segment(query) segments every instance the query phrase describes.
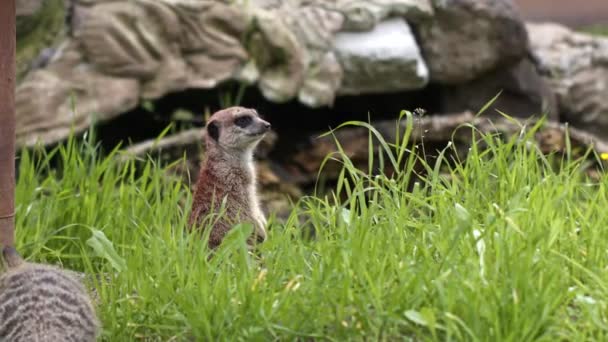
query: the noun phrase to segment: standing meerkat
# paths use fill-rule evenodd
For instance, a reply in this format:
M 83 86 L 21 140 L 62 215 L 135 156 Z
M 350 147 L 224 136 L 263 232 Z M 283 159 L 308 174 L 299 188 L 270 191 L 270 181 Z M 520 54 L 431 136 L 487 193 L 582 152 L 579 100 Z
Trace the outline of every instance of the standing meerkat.
M 24 342 L 29 341 L 47 342 L 56 341 L 91 342 L 96 341 L 100 325 L 86 289 L 70 272 L 48 265 L 25 262 L 13 247 L 5 247 L 2 252 L 6 271 L 0 277 L 0 341 Z
M 202 225 L 205 218 L 212 213 L 218 214 L 224 202 L 224 214 L 220 217 L 211 217 L 212 224 L 208 242 L 211 248 L 217 247 L 231 227 L 237 223 L 250 223 L 254 225 L 254 236 L 248 240 L 251 245 L 254 239 L 260 242 L 266 240 L 266 219 L 261 209 L 256 187 L 256 177 L 253 153 L 256 146 L 264 137 L 271 127 L 270 123 L 260 118 L 257 112 L 253 109 L 236 106 L 221 110 L 213 114 L 207 122 L 205 138 L 206 156 L 201 166 L 196 185 L 189 222 L 190 229 L 197 225 Z

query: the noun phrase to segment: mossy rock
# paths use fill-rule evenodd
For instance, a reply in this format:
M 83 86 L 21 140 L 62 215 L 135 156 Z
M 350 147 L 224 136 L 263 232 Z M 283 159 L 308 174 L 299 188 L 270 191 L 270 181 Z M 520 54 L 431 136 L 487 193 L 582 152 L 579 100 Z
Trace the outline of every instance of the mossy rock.
M 595 35 L 608 36 L 608 24 L 594 24 L 596 25 L 591 25 L 583 27 L 583 28 L 579 30 L 586 33 L 589 33 Z
M 66 1 L 62 0 L 21 0 L 17 2 L 16 30 L 17 28 L 17 79 L 20 81 L 31 67 L 33 61 L 37 59 L 40 53 L 44 48 L 49 47 L 59 42 L 65 36 L 65 28 L 67 8 Z

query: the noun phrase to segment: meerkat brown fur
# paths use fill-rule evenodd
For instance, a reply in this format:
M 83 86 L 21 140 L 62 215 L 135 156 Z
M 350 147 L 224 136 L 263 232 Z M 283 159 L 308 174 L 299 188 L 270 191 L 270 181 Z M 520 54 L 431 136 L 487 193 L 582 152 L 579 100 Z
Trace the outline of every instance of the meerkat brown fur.
M 213 248 L 217 247 L 231 227 L 238 223 L 250 223 L 254 225 L 254 236 L 248 240 L 252 244 L 252 238 L 260 242 L 266 240 L 266 219 L 261 209 L 256 187 L 256 176 L 253 155 L 254 150 L 257 145 L 271 128 L 270 123 L 262 119 L 255 110 L 238 106 L 221 110 L 213 114 L 207 122 L 205 135 L 206 157 L 202 163 L 197 182 L 189 222 L 190 227 L 201 225 L 205 222 L 212 223 L 211 230 L 209 234 L 209 246 Z M 223 215 L 205 220 L 209 214 L 219 214 L 223 202 L 225 202 Z
M 99 334 L 100 324 L 86 289 L 71 272 L 49 265 L 25 262 L 13 247 L 5 247 L 2 252 L 6 271 L 0 275 L 0 341 L 22 342 L 31 341 L 46 342 L 57 341 L 90 342 L 96 341 Z

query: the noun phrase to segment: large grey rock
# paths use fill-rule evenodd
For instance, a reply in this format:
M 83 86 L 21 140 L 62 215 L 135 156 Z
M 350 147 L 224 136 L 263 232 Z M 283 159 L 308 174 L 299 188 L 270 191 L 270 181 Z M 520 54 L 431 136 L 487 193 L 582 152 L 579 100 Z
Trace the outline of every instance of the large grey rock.
M 608 38 L 579 33 L 573 31 L 559 24 L 535 24 L 529 23 L 527 27 L 530 38 L 531 47 L 541 67 L 546 73 L 545 77 L 553 90 L 557 95 L 562 121 L 568 122 L 574 126 L 586 130 L 599 136 L 604 139 L 608 139 Z
M 428 69 L 420 54 L 416 41 L 407 23 L 402 18 L 392 18 L 384 21 L 376 25 L 373 30 L 365 32 L 341 32 L 336 35 L 335 47 L 338 58 L 344 70 L 344 76 L 339 90 L 339 94 L 354 94 L 388 92 L 417 89 L 423 88 L 428 82 Z
M 432 20 L 422 23 L 419 28 L 420 43 L 423 54 L 430 70 L 431 81 L 446 84 L 456 84 L 470 81 L 485 73 L 520 59 L 526 54 L 528 41 L 526 30 L 515 5 L 512 0 L 435 0 L 435 16 Z
M 94 122 L 107 121 L 121 114 L 123 109 L 135 107 L 139 101 L 140 85 L 135 79 L 104 74 L 86 66 L 78 65 L 83 58 L 73 42 L 64 45 L 57 52 L 62 58 L 51 64 L 48 68 L 37 70 L 27 75 L 23 82 L 18 85 L 16 91 L 16 127 L 17 143 L 22 146 L 30 146 L 40 142 L 46 144 L 50 144 L 63 140 L 72 132 L 80 132 L 85 130 Z

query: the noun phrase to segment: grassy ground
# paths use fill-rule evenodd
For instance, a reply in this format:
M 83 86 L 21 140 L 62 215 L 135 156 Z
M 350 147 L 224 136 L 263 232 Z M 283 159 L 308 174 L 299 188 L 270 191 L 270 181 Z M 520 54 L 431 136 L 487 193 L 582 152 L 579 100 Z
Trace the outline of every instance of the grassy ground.
M 595 25 L 593 25 L 582 28 L 581 31 L 597 35 L 608 36 L 608 25 L 604 24 L 601 25 L 599 24 Z
M 101 158 L 94 145 L 69 143 L 55 152 L 63 167 L 50 170 L 46 154 L 23 154 L 17 190 L 18 241 L 21 251 L 31 260 L 61 264 L 69 268 L 93 274 L 100 302 L 98 310 L 104 325 L 103 341 L 157 340 L 311 340 L 461 340 L 473 341 L 602 340 L 608 338 L 608 178 L 597 184 L 583 179 L 579 162 L 543 156 L 522 135 L 503 142 L 490 135 L 482 138 L 486 150 L 474 145 L 465 163 L 450 167 L 442 159 L 427 168 L 426 176 L 410 191 L 404 191 L 413 174 L 407 150 L 407 131 L 402 141 L 394 142 L 398 148 L 384 163 L 406 164 L 394 177 L 372 177 L 351 167 L 346 158 L 344 176 L 335 192 L 348 195 L 348 200 L 335 206 L 330 198 L 307 197 L 298 203 L 287 223 L 272 222 L 269 238 L 255 255 L 247 252 L 244 241 L 248 226 L 239 226 L 211 260 L 199 237 L 184 233 L 187 211 L 180 208 L 180 200 L 188 206 L 192 196 L 180 181 L 168 179 L 153 161 L 118 165 L 115 153 Z M 563 166 L 557 169 L 549 166 L 554 162 Z

